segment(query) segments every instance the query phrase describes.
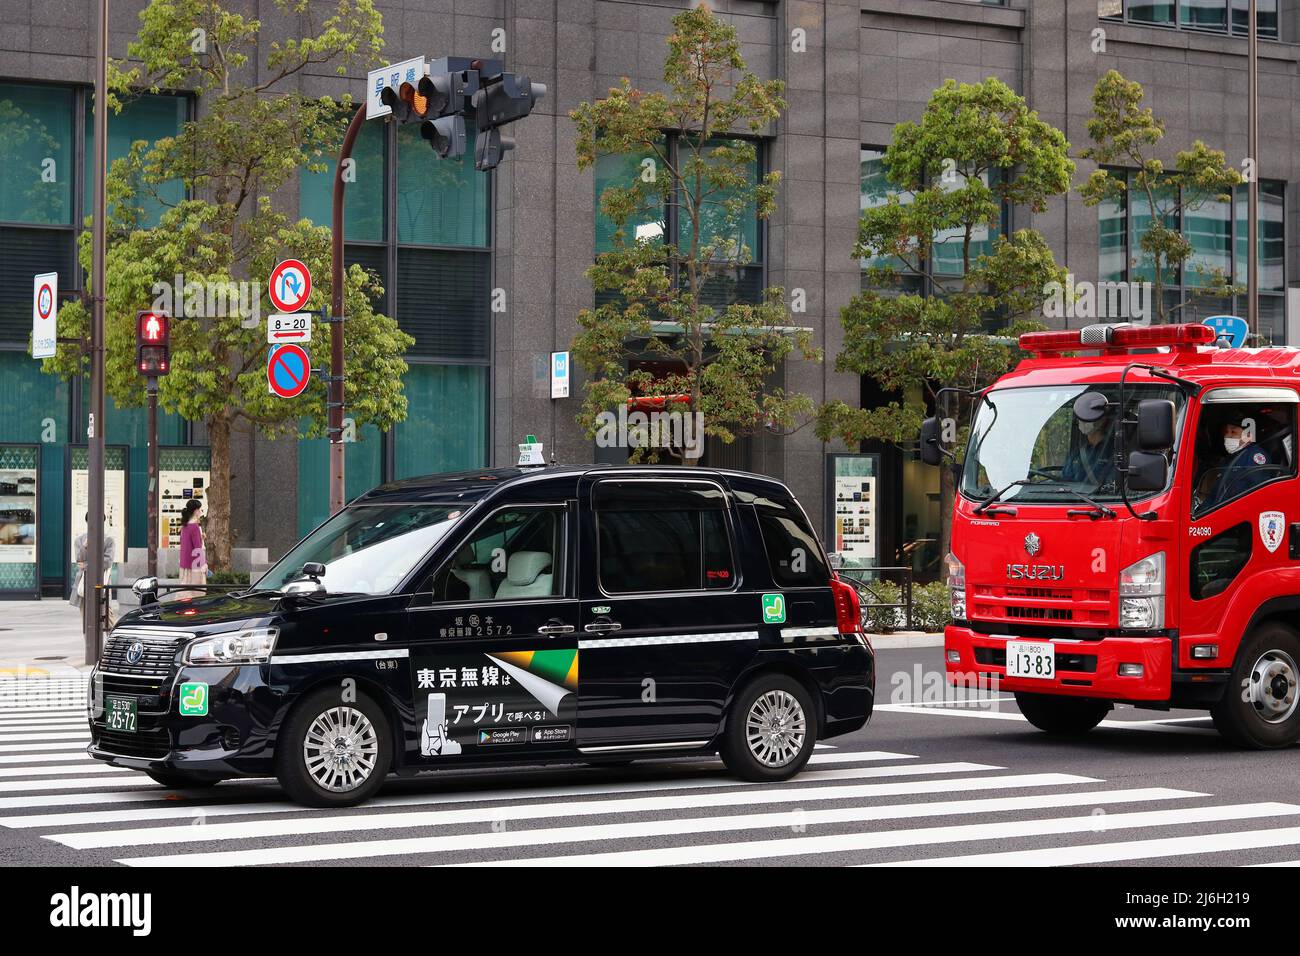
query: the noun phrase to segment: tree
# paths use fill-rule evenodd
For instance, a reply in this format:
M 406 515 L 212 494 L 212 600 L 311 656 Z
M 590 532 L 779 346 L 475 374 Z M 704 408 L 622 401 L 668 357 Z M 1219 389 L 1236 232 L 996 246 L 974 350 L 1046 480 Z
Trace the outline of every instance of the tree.
M 1042 213 L 1051 198 L 1067 192 L 1074 167 L 1064 135 L 1038 118 L 1015 92 L 994 77 L 977 84 L 946 83 L 933 93 L 920 122 L 898 124 L 883 161 L 895 192 L 862 214 L 854 256 L 874 262 L 867 271 L 870 285 L 840 312 L 846 336 L 835 370 L 867 376 L 904 398 L 879 408 L 860 409 L 836 400 L 820 408 L 817 429 L 822 440 L 914 442 L 927 408 L 935 405 L 940 386 L 976 390 L 1006 371 L 1017 356 L 1014 335 L 1040 325 L 1029 320 L 1045 303 L 1048 284 L 1066 278 L 1042 236 L 1029 228 L 995 236 L 1004 206 L 1018 206 Z M 955 481 L 951 468 L 940 469 L 941 548 L 949 550 Z M 951 423 L 957 422 L 965 402 L 955 401 L 939 411 Z M 947 439 L 956 445 L 957 427 L 949 424 Z M 936 265 L 938 256 L 950 265 L 943 270 Z M 913 291 L 899 291 L 906 278 Z
M 201 114 L 172 137 L 133 144 L 127 157 L 115 161 L 110 175 L 105 317 L 106 390 L 121 407 L 143 404 L 146 385 L 133 366 L 136 310 L 150 307 L 180 279 L 185 318 L 173 321 L 171 373 L 159 380 L 159 404 L 205 426 L 212 458 L 207 518 L 208 561 L 215 569 L 228 569 L 235 530 L 230 527 L 230 441 L 236 424 L 256 428 L 270 436 L 296 432 L 302 418 L 308 435 L 321 435 L 325 426 L 325 384 L 315 379 L 300 398 L 285 401 L 269 394 L 266 378 L 267 345 L 264 324 L 249 316 L 249 304 L 267 314 L 266 280 L 278 259 L 302 259 L 316 279 L 308 308 L 329 307 L 330 230 L 276 213 L 268 197 L 304 168 L 323 169 L 322 156 L 339 143 L 350 108 L 347 100 L 312 99 L 293 89 L 295 79 L 306 67 L 334 66 L 340 74 L 373 63 L 382 47 L 382 21 L 370 0 L 340 0 L 318 27 L 308 0 L 274 0 L 280 12 L 300 18 L 303 37 L 269 44 L 262 69 L 253 69 L 260 23 L 222 7 L 216 0 L 153 0 L 142 12 L 139 37 L 128 46 L 131 62 L 111 64 L 110 85 L 114 109 L 141 90 L 192 89 L 201 95 Z M 371 305 L 383 293 L 375 277 L 354 264 L 345 275 L 347 403 L 349 418 L 386 428 L 406 415 L 400 382 L 407 366 L 400 356 L 414 341 Z M 65 376 L 84 375 L 87 363 L 77 347 L 64 345 L 44 369 Z M 88 313 L 77 303 L 60 311 L 61 329 L 74 336 L 87 334 Z M 180 179 L 189 198 L 168 204 L 161 187 Z M 82 235 L 81 257 L 88 270 L 91 246 L 88 233 Z M 155 225 L 147 225 L 145 203 L 162 211 Z
M 578 422 L 595 438 L 603 414 L 626 404 L 633 396 L 677 398 L 665 403 L 673 410 L 702 416 L 704 433 L 728 443 L 758 427 L 789 431 L 814 409 L 808 396 L 790 394 L 770 381 L 782 361 L 796 351 L 811 360 L 821 360 L 807 332 L 793 329 L 783 288 L 766 288 L 757 302 L 736 301 L 735 281 L 754 253 L 749 234 L 755 213 L 761 221 L 774 213 L 779 172 L 755 178 L 756 148 L 736 132 L 759 133 L 784 110 L 781 81 L 761 81 L 744 65 L 735 29 L 702 5 L 675 15 L 663 71 L 666 93 L 635 90 L 626 78 L 603 99 L 576 108 L 578 168 L 590 169 L 600 156 L 623 157 L 624 173 L 599 196 L 600 207 L 614 227 L 611 246 L 587 273 L 597 297 L 597 307 L 580 311 L 574 356 L 590 374 Z M 663 448 L 636 447 L 633 460 L 656 460 Z M 678 445 L 666 450 L 690 465 L 699 460 Z M 675 151 L 669 147 L 668 132 L 677 134 Z
M 1087 206 L 1124 199 L 1134 189 L 1142 195 L 1151 220 L 1138 243 L 1153 278 L 1154 320 L 1160 324 L 1173 320 L 1180 305 L 1166 307 L 1163 291 L 1167 276 L 1173 276 L 1192 257 L 1194 250 L 1180 229 L 1185 214 L 1213 201 L 1231 203 L 1234 187 L 1243 181 L 1239 171 L 1225 165 L 1225 154 L 1196 139 L 1190 149 L 1177 152 L 1172 170 L 1154 154 L 1165 134 L 1164 122 L 1156 118 L 1150 108 L 1141 106 L 1145 94 L 1140 84 L 1126 79 L 1112 68 L 1098 82 L 1093 93 L 1093 116 L 1086 125 L 1094 145 L 1082 150 L 1080 156 L 1099 165 L 1080 189 Z M 1227 295 L 1235 291 L 1230 278 L 1218 269 L 1199 269 L 1199 294 Z M 1124 170 L 1105 167 L 1122 166 L 1132 171 L 1131 189 Z

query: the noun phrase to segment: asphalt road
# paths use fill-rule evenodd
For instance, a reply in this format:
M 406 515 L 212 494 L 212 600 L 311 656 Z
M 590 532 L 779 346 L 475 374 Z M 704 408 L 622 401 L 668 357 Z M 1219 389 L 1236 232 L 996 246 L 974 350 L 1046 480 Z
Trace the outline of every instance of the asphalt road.
M 209 791 L 166 791 L 135 772 L 113 770 L 84 757 L 85 727 L 76 707 L 15 709 L 0 696 L 0 864 L 140 865 L 321 864 L 441 865 L 470 863 L 597 864 L 1002 864 L 1241 865 L 1300 861 L 1300 766 L 1296 751 L 1246 754 L 1222 743 L 1203 713 L 1118 710 L 1091 735 L 1071 741 L 1054 740 L 1028 726 L 1005 695 L 966 703 L 942 698 L 939 648 L 880 651 L 877 713 L 867 728 L 820 746 L 802 775 L 783 785 L 752 785 L 736 781 L 711 759 L 644 762 L 621 768 L 566 767 L 439 773 L 433 777 L 392 782 L 366 807 L 341 811 L 306 810 L 286 802 L 272 781 L 224 783 Z

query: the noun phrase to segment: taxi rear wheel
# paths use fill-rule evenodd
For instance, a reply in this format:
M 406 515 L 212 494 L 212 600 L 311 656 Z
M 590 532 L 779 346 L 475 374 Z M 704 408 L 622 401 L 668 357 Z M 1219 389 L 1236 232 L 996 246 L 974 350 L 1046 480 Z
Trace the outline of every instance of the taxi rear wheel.
M 391 737 L 388 723 L 381 707 L 369 697 L 358 693 L 355 700 L 343 701 L 338 688 L 327 687 L 308 695 L 291 713 L 277 739 L 276 748 L 276 775 L 282 787 L 295 802 L 310 806 L 334 807 L 354 805 L 365 801 L 383 785 L 391 763 Z
M 1224 737 L 1239 746 L 1251 749 L 1275 749 L 1289 746 L 1300 739 L 1300 694 L 1296 685 L 1300 678 L 1300 635 L 1287 626 L 1277 623 L 1267 623 L 1254 630 L 1242 644 L 1225 694 L 1211 711 L 1216 727 Z
M 1112 708 L 1111 702 L 1089 699 L 1016 692 L 1014 696 L 1019 710 L 1031 725 L 1046 733 L 1058 736 L 1078 736 L 1090 731 L 1102 721 Z
M 742 779 L 753 781 L 783 781 L 795 776 L 808 762 L 816 742 L 817 717 L 807 690 L 796 680 L 786 675 L 773 673 L 759 676 L 738 694 L 732 704 L 719 748 L 723 761 L 731 772 Z

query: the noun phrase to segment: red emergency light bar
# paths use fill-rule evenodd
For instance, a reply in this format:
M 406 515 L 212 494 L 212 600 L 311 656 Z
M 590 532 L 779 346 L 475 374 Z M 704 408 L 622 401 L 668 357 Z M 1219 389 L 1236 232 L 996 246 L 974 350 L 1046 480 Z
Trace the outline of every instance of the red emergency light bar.
M 1057 355 L 1068 352 L 1096 349 L 1117 351 L 1165 346 L 1181 349 L 1213 344 L 1216 337 L 1214 330 L 1204 324 L 1184 324 L 1149 326 L 1136 326 L 1124 324 L 1106 325 L 1093 325 L 1074 330 L 1025 333 L 1019 337 L 1019 345 L 1022 350 L 1042 356 Z

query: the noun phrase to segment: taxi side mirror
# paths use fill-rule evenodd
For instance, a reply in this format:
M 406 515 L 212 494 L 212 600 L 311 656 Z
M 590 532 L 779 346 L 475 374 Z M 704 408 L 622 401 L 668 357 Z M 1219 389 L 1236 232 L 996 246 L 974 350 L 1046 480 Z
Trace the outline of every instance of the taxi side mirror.
M 1140 449 L 1148 452 L 1169 450 L 1174 444 L 1174 403 L 1167 399 L 1148 399 L 1139 402 L 1137 410 L 1137 444 Z
M 923 420 L 919 433 L 920 455 L 922 462 L 927 465 L 936 466 L 942 462 L 943 453 L 939 443 L 939 420 L 935 417 L 930 417 Z
M 1129 491 L 1154 492 L 1163 490 L 1167 483 L 1168 475 L 1168 461 L 1164 454 L 1145 451 L 1134 451 L 1129 455 L 1126 487 Z

